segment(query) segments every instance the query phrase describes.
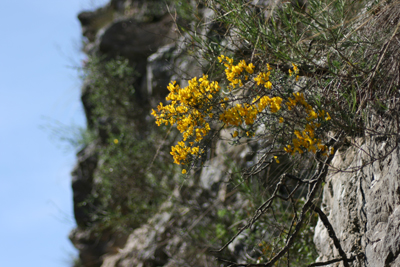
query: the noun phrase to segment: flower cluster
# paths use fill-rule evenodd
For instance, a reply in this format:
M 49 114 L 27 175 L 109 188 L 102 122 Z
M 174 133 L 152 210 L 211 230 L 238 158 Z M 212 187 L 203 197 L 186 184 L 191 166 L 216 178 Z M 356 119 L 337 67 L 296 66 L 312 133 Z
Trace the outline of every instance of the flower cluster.
M 206 120 L 206 112 L 210 118 L 212 116 L 214 98 L 220 89 L 217 81 L 210 82 L 207 75 L 203 75 L 198 81 L 196 77 L 189 81 L 189 85 L 185 88 L 181 88 L 174 81 L 169 84 L 168 89 L 170 92 L 165 99 L 172 102 L 164 107 L 161 102 L 158 106 L 158 113 L 153 109 L 151 115 L 155 116 L 157 125 L 160 126 L 161 124 L 170 125 L 176 124 L 178 130 L 183 134 L 183 141 L 187 141 L 189 138 L 193 138 L 195 142 L 190 142 L 189 148 L 184 142 L 179 142 L 176 146 L 172 148 L 171 154 L 174 158 L 174 162 L 178 164 L 186 163 L 189 154 L 198 155 L 201 149 L 193 144 L 200 142 L 208 133 L 211 129 L 209 124 Z
M 186 146 L 186 145 L 183 141 L 179 141 L 177 145 L 172 147 L 171 150 L 170 154 L 172 155 L 174 159 L 174 163 L 179 164 L 186 162 L 187 159 L 190 154 L 194 155 L 198 155 L 200 151 L 199 147 L 198 146 L 190 147 Z
M 321 127 L 321 123 L 318 121 L 329 121 L 331 118 L 328 112 L 323 111 L 325 110 L 319 110 L 317 113 L 312 106 L 306 102 L 305 98 L 303 93 L 296 92 L 298 93 L 293 93 L 294 98 L 289 97 L 288 101 L 286 104 L 289 111 L 293 109 L 296 105 L 302 107 L 305 111 L 307 115 L 305 129 L 301 132 L 297 130 L 294 131 L 294 135 L 297 137 L 292 140 L 294 146 L 288 145 L 283 149 L 288 153 L 293 155 L 297 152 L 300 154 L 304 153 L 304 149 L 315 154 L 318 150 L 323 151 L 325 155 L 328 150 L 328 147 L 322 143 L 321 139 L 315 137 L 315 130 L 320 127 Z
M 229 97 L 221 97 L 219 84 L 215 81 L 209 81 L 207 74 L 198 79 L 196 77 L 189 81 L 187 87 L 181 88 L 174 81 L 169 84 L 168 88 L 170 92 L 166 98 L 170 103 L 164 106 L 161 102 L 158 106 L 158 111 L 152 110 L 152 115 L 155 116 L 157 125 L 176 125 L 184 139 L 170 149 L 176 164 L 186 164 L 194 157 L 200 157 L 204 151 L 200 147 L 200 142 L 211 132 L 210 121 L 223 123 L 225 127 L 232 127 L 236 128 L 232 135 L 233 138 L 240 138 L 239 129 L 249 128 L 243 126 L 250 126 L 253 130 L 244 130 L 249 137 L 254 135 L 253 129 L 261 122 L 255 122 L 260 114 L 264 116 L 275 114 L 287 114 L 296 111 L 296 115 L 305 118 L 303 131 L 297 130 L 299 124 L 295 122 L 292 128 L 297 129 L 292 132 L 294 137 L 291 144 L 285 146 L 284 150 L 290 154 L 321 151 L 327 154 L 328 148 L 317 136 L 316 132 L 323 122 L 332 119 L 327 111 L 314 109 L 306 100 L 303 93 L 293 93 L 293 97 L 288 97 L 284 103 L 282 97 L 272 95 L 274 91 L 264 92 L 264 95 L 257 95 L 263 90 L 251 90 L 249 95 L 239 100 L 232 89 L 242 86 L 244 80 L 248 80 L 252 77 L 257 86 L 262 86 L 268 89 L 272 89 L 273 85 L 270 79 L 272 69 L 268 63 L 265 72 L 254 73 L 255 67 L 252 63 L 248 64 L 242 59 L 236 66 L 232 58 L 221 55 L 218 59 L 225 67 L 226 80 L 229 81 Z M 298 80 L 299 68 L 293 63 L 293 70 L 289 70 L 289 76 L 296 75 L 294 79 Z M 278 123 L 291 123 L 281 116 Z M 279 159 L 275 156 L 275 162 L 279 163 Z M 279 113 L 283 109 L 285 113 Z M 184 169 L 182 173 L 187 173 Z
M 223 63 L 226 68 L 225 71 L 226 77 L 227 79 L 230 83 L 231 88 L 235 88 L 237 86 L 235 85 L 243 86 L 242 78 L 241 80 L 240 78 L 241 75 L 244 74 L 244 79 L 248 81 L 249 75 L 253 74 L 255 66 L 252 63 L 248 64 L 243 60 L 242 60 L 236 65 L 233 64 L 233 59 L 225 56 L 221 55 L 218 59 L 220 63 Z
M 278 97 L 273 97 L 271 98 L 267 96 L 259 97 L 258 95 L 252 102 L 252 104 L 245 103 L 241 104 L 237 104 L 233 107 L 225 110 L 219 117 L 219 120 L 223 122 L 228 126 L 240 126 L 243 122 L 247 125 L 251 125 L 255 123 L 254 122 L 258 114 L 262 112 L 269 106 L 272 113 L 278 112 L 281 107 L 282 98 Z
M 253 80 L 257 82 L 257 85 L 264 85 L 265 88 L 270 89 L 272 88 L 272 83 L 271 83 L 269 78 L 271 74 L 271 72 L 270 72 L 272 69 L 268 63 L 267 66 L 267 72 L 260 72 L 257 77 L 253 78 L 255 79 Z

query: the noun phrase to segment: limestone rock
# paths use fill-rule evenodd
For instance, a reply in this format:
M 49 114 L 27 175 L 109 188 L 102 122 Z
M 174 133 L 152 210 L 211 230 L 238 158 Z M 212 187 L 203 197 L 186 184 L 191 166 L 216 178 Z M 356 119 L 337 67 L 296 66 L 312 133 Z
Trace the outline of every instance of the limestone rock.
M 99 50 L 102 54 L 106 54 L 111 56 L 115 55 L 119 55 L 134 61 L 146 59 L 147 57 L 156 52 L 159 47 L 171 41 L 168 35 L 173 25 L 173 21 L 170 15 L 166 15 L 162 20 L 149 23 L 136 21 L 132 18 L 123 19 L 112 24 L 106 29 L 99 39 L 100 39 L 99 46 Z
M 352 266 L 399 266 L 400 258 L 400 232 L 399 228 L 400 204 L 400 174 L 399 170 L 400 150 L 398 149 L 384 158 L 373 161 L 366 155 L 381 155 L 391 150 L 393 144 L 368 140 L 358 149 L 351 148 L 341 152 L 335 156 L 333 167 L 343 170 L 349 170 L 345 172 L 332 172 L 328 178 L 323 190 L 323 199 L 322 206 L 330 221 L 342 246 L 348 257 L 359 255 Z M 318 261 L 324 261 L 340 257 L 321 221 L 319 221 L 315 231 L 314 240 L 320 255 Z M 330 266 L 344 266 L 341 262 Z

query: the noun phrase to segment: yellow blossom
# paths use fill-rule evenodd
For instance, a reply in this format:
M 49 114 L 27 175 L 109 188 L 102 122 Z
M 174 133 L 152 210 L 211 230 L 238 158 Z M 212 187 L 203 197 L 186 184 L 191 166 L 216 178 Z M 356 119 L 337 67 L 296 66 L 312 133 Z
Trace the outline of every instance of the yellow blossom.
M 325 120 L 327 121 L 331 120 L 331 118 L 328 112 L 326 112 L 326 116 Z
M 296 74 L 300 73 L 299 72 L 299 70 L 297 66 L 293 63 L 292 62 L 293 69 Z
M 253 78 L 257 85 L 250 87 L 248 93 L 253 99 L 239 98 L 236 92 L 229 92 L 228 96 L 221 95 L 218 81 L 211 81 L 207 75 L 200 77 L 195 77 L 188 82 L 188 86 L 182 88 L 173 80 L 168 86 L 169 93 L 165 100 L 170 101 L 164 106 L 162 102 L 150 114 L 155 117 L 157 125 L 175 125 L 182 136 L 182 141 L 171 147 L 171 154 L 176 164 L 186 164 L 198 157 L 204 152 L 199 145 L 204 140 L 211 130 L 210 123 L 216 121 L 223 123 L 225 127 L 235 127 L 231 137 L 236 138 L 239 134 L 237 130 L 242 127 L 253 130 L 245 132 L 248 137 L 254 136 L 253 131 L 265 122 L 269 114 L 281 112 L 281 109 L 289 113 L 294 110 L 301 120 L 292 132 L 293 137 L 290 143 L 282 148 L 285 152 L 293 155 L 297 153 L 301 154 L 307 152 L 316 153 L 320 150 L 324 153 L 333 153 L 318 136 L 318 128 L 327 121 L 331 120 L 329 113 L 314 107 L 308 103 L 303 92 L 296 92 L 290 97 L 283 99 L 279 96 L 273 95 L 276 91 L 272 84 L 271 75 L 272 68 L 268 63 L 262 72 L 254 74 L 255 67 L 253 63 L 247 64 L 244 59 L 235 64 L 233 59 L 221 54 L 217 60 L 225 66 L 225 73 L 226 79 L 229 83 L 227 90 L 243 86 L 243 82 Z M 289 76 L 296 75 L 296 81 L 299 77 L 299 68 L 292 62 L 293 69 L 289 69 Z M 286 123 L 293 129 L 291 125 L 292 120 L 286 122 L 282 116 L 278 118 L 279 123 Z M 261 87 L 271 89 L 271 91 L 261 90 Z M 274 155 L 275 162 L 279 163 L 279 159 Z M 119 143 L 116 138 L 113 143 Z M 251 95 L 256 92 L 260 95 Z M 247 92 L 242 95 L 246 96 Z

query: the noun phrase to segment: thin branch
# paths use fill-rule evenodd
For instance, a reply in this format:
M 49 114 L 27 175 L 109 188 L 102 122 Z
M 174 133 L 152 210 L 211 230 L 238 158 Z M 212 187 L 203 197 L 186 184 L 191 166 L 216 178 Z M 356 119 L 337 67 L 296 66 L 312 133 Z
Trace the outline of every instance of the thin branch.
M 313 204 L 310 206 L 312 207 L 314 211 L 318 213 L 319 217 L 323 223 L 328 232 L 329 236 L 333 241 L 336 248 L 339 252 L 340 257 L 341 255 L 341 260 L 343 261 L 343 265 L 346 267 L 350 267 L 348 259 L 346 254 L 342 248 L 339 240 L 336 235 L 334 230 L 325 213 L 318 207 Z
M 249 228 L 253 225 L 253 223 L 257 221 L 262 214 L 270 207 L 280 188 L 284 182 L 284 176 L 283 176 L 277 185 L 271 197 L 260 206 L 256 211 L 254 216 L 250 219 L 246 225 L 239 229 L 239 230 L 223 247 L 218 250 L 211 250 L 211 252 L 220 252 L 222 251 L 230 244 L 245 230 Z
M 323 262 L 318 262 L 308 265 L 307 267 L 321 266 L 325 266 L 330 264 L 342 261 L 344 261 L 344 259 L 342 258 L 337 258 L 339 259 L 334 259 Z M 346 259 L 346 263 L 347 262 L 350 260 Z M 352 260 L 353 261 L 355 258 Z

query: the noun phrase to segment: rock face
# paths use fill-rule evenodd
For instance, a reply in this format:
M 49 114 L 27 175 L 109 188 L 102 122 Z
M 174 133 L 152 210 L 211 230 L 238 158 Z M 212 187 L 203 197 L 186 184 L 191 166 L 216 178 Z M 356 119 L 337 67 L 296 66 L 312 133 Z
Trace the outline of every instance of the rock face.
M 322 206 L 332 225 L 344 251 L 347 253 L 347 257 L 356 256 L 352 266 L 400 266 L 400 230 L 399 226 L 400 214 L 400 183 L 399 161 L 400 151 L 395 146 L 395 140 L 387 140 L 383 142 L 377 138 L 367 140 L 357 149 L 351 148 L 340 152 L 334 159 L 333 166 L 339 170 L 344 171 L 331 172 L 323 189 L 323 197 Z M 318 260 L 325 261 L 335 258 L 340 258 L 339 254 L 321 221 L 319 221 L 316 229 L 314 240 L 319 251 L 320 256 Z M 343 263 L 337 263 L 329 266 L 343 266 Z
M 89 230 L 92 220 L 89 213 L 96 208 L 96 201 L 88 205 L 85 201 L 92 192 L 95 183 L 94 174 L 101 164 L 96 148 L 97 144 L 106 142 L 107 136 L 100 131 L 100 139 L 83 148 L 78 154 L 78 162 L 72 174 L 74 210 L 77 227 L 70 233 L 70 239 L 79 251 L 82 264 L 86 267 L 172 266 L 219 266 L 211 253 L 207 253 L 209 247 L 196 245 L 190 237 L 198 226 L 206 226 L 216 218 L 219 210 L 243 211 L 248 203 L 238 196 L 228 195 L 227 184 L 229 164 L 244 166 L 252 160 L 252 147 L 244 141 L 241 146 L 232 146 L 222 141 L 215 144 L 206 168 L 196 173 L 193 179 L 177 186 L 169 199 L 163 203 L 159 211 L 145 223 L 127 232 L 104 230 L 100 233 Z M 383 141 L 377 138 L 358 142 L 359 149 L 343 148 L 334 158 L 332 169 L 323 188 L 322 209 L 327 216 L 343 249 L 350 260 L 350 266 L 400 266 L 400 150 L 395 147 L 396 140 Z M 150 106 L 155 107 L 166 94 L 168 82 L 175 80 L 184 87 L 186 80 L 202 73 L 201 63 L 194 60 L 185 53 L 186 45 L 178 34 L 175 22 L 167 11 L 149 15 L 142 12 L 141 5 L 159 4 L 164 1 L 114 0 L 104 7 L 92 12 L 82 12 L 78 17 L 82 25 L 82 32 L 86 40 L 84 51 L 89 55 L 100 55 L 109 58 L 120 56 L 129 59 L 130 64 L 135 66 L 138 78 L 134 81 L 137 97 L 138 110 L 148 110 Z M 341 258 L 323 223 L 319 221 L 315 229 L 314 241 L 319 253 L 318 262 Z M 260 256 L 253 251 L 247 251 L 244 243 L 238 239 L 228 247 L 230 260 L 246 263 L 243 259 Z M 82 97 L 89 128 L 96 126 L 92 105 L 88 99 L 93 90 L 88 82 L 83 87 Z M 148 122 L 147 113 L 141 112 L 142 120 Z M 328 266 L 345 266 L 340 261 Z
M 109 135 L 106 128 L 113 125 L 113 120 L 106 117 L 96 117 L 95 105 L 90 97 L 99 90 L 90 79 L 86 79 L 82 87 L 82 99 L 89 129 L 98 132 L 98 139 L 93 141 L 78 153 L 76 166 L 72 173 L 72 181 L 75 219 L 78 227 L 70 233 L 70 240 L 79 251 L 81 264 L 86 267 L 147 266 L 200 266 L 207 262 L 216 264 L 212 255 L 205 253 L 208 249 L 203 247 L 201 252 L 189 237 L 199 225 L 204 225 L 216 216 L 216 211 L 222 207 L 222 203 L 232 203 L 226 196 L 226 186 L 220 186 L 225 178 L 225 172 L 198 174 L 196 179 L 187 184 L 178 186 L 170 198 L 162 204 L 160 209 L 148 222 L 143 221 L 141 226 L 135 229 L 122 231 L 108 228 L 93 229 L 94 222 L 93 215 L 100 204 L 94 190 L 101 177 L 97 174 L 103 163 L 100 159 L 98 148 L 106 145 Z M 144 124 L 148 122 L 149 106 L 154 107 L 167 95 L 167 86 L 172 79 L 183 85 L 187 83 L 187 79 L 202 74 L 201 64 L 186 54 L 186 45 L 177 33 L 176 22 L 165 7 L 164 1 L 127 1 L 112 1 L 104 7 L 92 12 L 82 12 L 78 17 L 82 26 L 82 33 L 85 39 L 84 52 L 91 56 L 105 57 L 105 60 L 120 57 L 129 60 L 130 66 L 134 67 L 136 77 L 133 86 L 135 90 L 135 113 Z M 210 164 L 217 168 L 223 164 L 224 158 L 231 152 L 221 151 L 221 157 L 214 158 Z M 187 208 L 188 203 L 194 207 L 194 212 Z M 152 14 L 146 14 L 145 10 L 150 10 Z M 138 129 L 139 134 L 145 130 Z M 235 152 L 235 157 L 241 157 Z M 162 9 L 156 9 L 161 5 Z
M 235 147 L 219 142 L 217 146 L 216 156 L 207 162 L 208 167 L 201 171 L 198 178 L 183 186 L 177 186 L 170 199 L 163 204 L 157 214 L 140 227 L 129 234 L 125 246 L 120 248 L 117 253 L 112 252 L 104 255 L 102 267 L 159 266 L 171 267 L 182 266 L 220 266 L 213 253 L 208 252 L 212 247 L 200 246 L 190 236 L 199 227 L 211 227 L 219 210 L 229 207 L 233 210 L 244 210 L 248 203 L 236 195 L 232 196 L 227 194 L 227 177 L 226 173 L 228 166 L 224 163 L 227 158 L 232 159 L 239 163 L 245 162 L 250 148 L 245 144 Z M 243 260 L 245 246 L 239 239 L 228 247 L 229 252 L 235 255 L 231 260 Z
M 153 55 L 152 59 L 148 59 L 150 55 L 155 54 L 159 48 L 171 44 L 172 50 L 176 50 L 173 42 L 177 37 L 172 17 L 168 15 L 162 1 L 128 1 L 114 0 L 105 6 L 94 11 L 81 12 L 78 16 L 82 26 L 82 33 L 85 39 L 83 50 L 90 56 L 106 57 L 106 59 L 121 57 L 129 60 L 131 66 L 135 68 L 136 78 L 133 85 L 136 89 L 136 101 L 140 103 L 136 109 L 139 115 L 149 104 L 150 95 L 157 94 L 164 97 L 167 90 L 169 79 L 173 74 L 170 69 L 165 68 L 165 56 L 159 59 Z M 98 154 L 98 146 L 104 144 L 110 136 L 103 130 L 113 121 L 108 118 L 97 118 L 94 111 L 95 108 L 89 97 L 98 89 L 93 87 L 92 81 L 86 79 L 82 88 L 82 98 L 89 129 L 98 132 L 99 140 L 94 141 L 80 151 L 77 156 L 78 161 L 72 173 L 72 181 L 75 219 L 78 227 L 71 232 L 70 239 L 80 252 L 80 260 L 83 265 L 89 267 L 102 266 L 103 256 L 107 254 L 113 254 L 125 244 L 129 234 L 104 229 L 100 232 L 89 230 L 93 222 L 92 214 L 98 204 L 96 198 L 88 204 L 88 199 L 92 198 L 96 172 L 101 164 Z M 142 13 L 142 5 L 147 5 L 156 7 L 163 6 L 162 12 L 157 11 L 150 14 Z

